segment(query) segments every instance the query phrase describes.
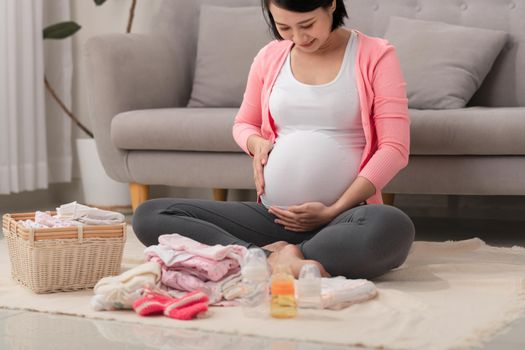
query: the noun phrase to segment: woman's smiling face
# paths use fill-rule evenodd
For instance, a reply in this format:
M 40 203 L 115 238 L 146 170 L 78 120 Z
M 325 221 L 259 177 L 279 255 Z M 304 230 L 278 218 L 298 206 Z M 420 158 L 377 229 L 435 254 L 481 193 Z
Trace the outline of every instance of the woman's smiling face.
M 324 8 L 320 7 L 310 12 L 294 12 L 280 8 L 270 1 L 269 6 L 269 10 L 271 13 L 278 31 L 283 39 L 293 41 L 298 49 L 308 53 L 312 53 L 318 50 L 328 39 L 331 33 L 333 13 L 335 9 L 335 0 L 331 8 Z

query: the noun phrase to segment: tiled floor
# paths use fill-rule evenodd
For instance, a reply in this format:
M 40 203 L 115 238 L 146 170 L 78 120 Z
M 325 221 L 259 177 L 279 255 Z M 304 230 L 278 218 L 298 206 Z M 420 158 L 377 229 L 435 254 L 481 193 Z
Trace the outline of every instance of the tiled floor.
M 310 343 L 295 342 L 252 337 L 241 337 L 221 334 L 169 329 L 159 327 L 127 324 L 111 321 L 93 320 L 67 316 L 51 315 L 40 313 L 0 310 L 0 350 L 17 349 L 59 350 L 82 349 L 112 350 L 125 349 L 193 349 L 197 350 L 218 349 L 241 350 L 239 349 L 304 350 L 331 350 L 342 349 L 342 347 Z M 525 216 L 519 220 L 504 220 L 427 217 L 412 217 L 416 226 L 417 240 L 429 240 L 440 241 L 450 239 L 454 240 L 479 237 L 492 245 L 500 246 L 525 245 Z M 489 350 L 511 350 L 525 349 L 525 316 L 514 322 L 507 333 L 498 335 L 482 348 Z
M 349 349 L 340 346 L 322 345 L 254 337 L 243 337 L 221 334 L 214 334 L 188 330 L 178 330 L 167 328 L 144 325 L 133 325 L 109 321 L 84 319 L 67 316 L 49 315 L 39 313 L 8 311 L 2 311 L 0 315 L 0 349 L 77 350 L 110 350 L 172 349 L 185 350 L 214 350 L 218 349 L 239 350 L 264 350 L 268 349 L 277 350 L 330 350 Z

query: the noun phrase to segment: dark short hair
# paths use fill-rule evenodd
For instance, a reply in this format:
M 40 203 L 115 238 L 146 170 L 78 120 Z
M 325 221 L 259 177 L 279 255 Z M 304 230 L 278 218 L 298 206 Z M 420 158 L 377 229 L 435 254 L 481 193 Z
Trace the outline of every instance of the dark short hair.
M 279 40 L 283 40 L 277 29 L 274 19 L 269 9 L 269 5 L 271 1 L 276 6 L 283 9 L 295 12 L 310 12 L 320 7 L 327 8 L 331 6 L 333 0 L 309 0 L 307 1 L 303 0 L 261 0 L 261 4 L 265 19 L 269 26 L 274 37 Z M 333 14 L 333 21 L 331 31 L 332 31 L 344 25 L 344 18 L 349 18 L 343 0 L 336 0 L 336 8 Z

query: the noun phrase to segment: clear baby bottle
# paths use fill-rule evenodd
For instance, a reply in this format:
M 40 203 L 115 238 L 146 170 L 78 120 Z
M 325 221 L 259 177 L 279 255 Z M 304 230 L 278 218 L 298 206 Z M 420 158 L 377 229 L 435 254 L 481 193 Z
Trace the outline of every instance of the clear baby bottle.
M 261 248 L 250 248 L 247 253 L 241 267 L 242 281 L 242 285 L 241 305 L 245 316 L 252 317 L 264 317 L 268 316 L 269 292 L 270 275 L 265 253 Z
M 299 308 L 316 309 L 322 309 L 321 290 L 321 275 L 318 267 L 314 264 L 306 264 L 301 268 L 299 278 L 296 283 L 297 291 L 297 301 Z

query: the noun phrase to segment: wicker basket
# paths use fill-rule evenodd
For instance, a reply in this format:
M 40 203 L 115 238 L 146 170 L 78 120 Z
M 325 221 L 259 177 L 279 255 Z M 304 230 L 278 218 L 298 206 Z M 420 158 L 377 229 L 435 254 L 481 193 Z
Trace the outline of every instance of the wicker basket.
M 102 277 L 120 274 L 122 257 L 126 236 L 126 224 L 108 225 L 87 225 L 75 227 L 34 229 L 25 227 L 17 221 L 30 219 L 34 221 L 35 213 L 21 213 L 19 214 L 4 214 L 3 219 L 3 231 L 7 241 L 11 265 L 11 276 L 19 283 L 29 288 L 36 293 L 46 293 L 78 290 L 92 288 Z

